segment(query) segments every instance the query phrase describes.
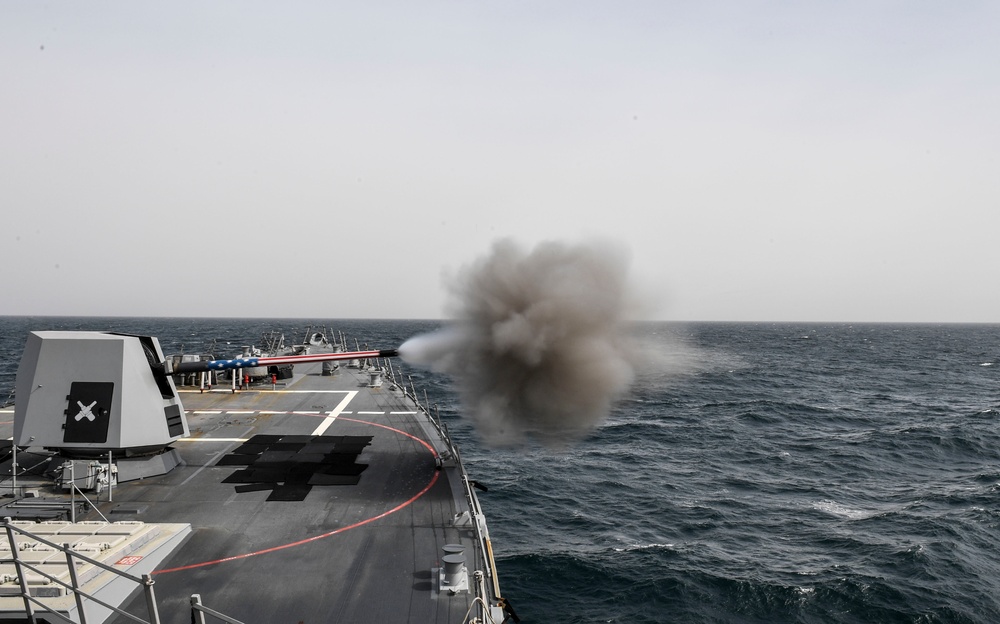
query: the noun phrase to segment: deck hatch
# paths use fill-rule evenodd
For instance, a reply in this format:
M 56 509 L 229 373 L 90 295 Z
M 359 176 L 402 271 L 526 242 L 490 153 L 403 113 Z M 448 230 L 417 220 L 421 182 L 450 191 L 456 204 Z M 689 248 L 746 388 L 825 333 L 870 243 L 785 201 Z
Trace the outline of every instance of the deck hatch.
M 115 384 L 111 382 L 78 382 L 72 382 L 70 394 L 66 397 L 68 406 L 66 406 L 63 443 L 103 443 L 107 441 Z

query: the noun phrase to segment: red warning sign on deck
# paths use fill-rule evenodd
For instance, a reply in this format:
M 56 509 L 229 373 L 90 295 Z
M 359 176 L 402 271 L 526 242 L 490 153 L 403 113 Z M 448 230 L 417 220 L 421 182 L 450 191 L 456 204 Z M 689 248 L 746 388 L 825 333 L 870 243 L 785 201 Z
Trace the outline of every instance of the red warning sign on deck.
M 133 565 L 139 562 L 144 557 L 140 556 L 126 556 L 117 561 L 114 565 Z

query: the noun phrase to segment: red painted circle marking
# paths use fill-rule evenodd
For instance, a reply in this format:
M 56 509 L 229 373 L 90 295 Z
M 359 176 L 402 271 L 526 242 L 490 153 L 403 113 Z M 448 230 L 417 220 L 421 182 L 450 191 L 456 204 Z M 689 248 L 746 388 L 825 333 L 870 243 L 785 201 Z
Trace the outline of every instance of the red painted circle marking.
M 421 490 L 408 500 L 377 515 L 344 527 L 297 541 L 243 554 L 171 568 L 160 570 L 154 570 L 151 574 L 162 574 L 187 570 L 244 559 L 302 545 L 333 536 L 370 523 L 390 515 L 403 509 L 422 497 L 434 486 L 439 476 L 439 470 L 434 470 L 431 480 Z M 367 421 L 342 417 L 338 419 L 382 428 L 410 438 L 420 443 L 437 458 L 437 453 L 429 443 L 413 435 L 393 427 Z

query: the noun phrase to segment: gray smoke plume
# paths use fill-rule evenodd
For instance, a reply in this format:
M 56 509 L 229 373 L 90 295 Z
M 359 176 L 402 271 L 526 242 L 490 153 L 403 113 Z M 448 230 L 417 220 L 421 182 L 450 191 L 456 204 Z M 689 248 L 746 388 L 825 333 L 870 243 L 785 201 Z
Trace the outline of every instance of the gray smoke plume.
M 463 269 L 452 281 L 450 310 L 455 322 L 442 331 L 410 339 L 399 348 L 404 360 L 448 373 L 457 381 L 466 414 L 474 419 L 485 442 L 508 446 L 529 435 L 549 444 L 562 444 L 580 437 L 605 418 L 615 400 L 627 389 L 633 379 L 636 351 L 626 334 L 626 316 L 631 302 L 627 287 L 627 253 L 610 245 L 596 244 L 573 246 L 546 242 L 528 253 L 509 240 L 495 244 L 490 255 Z

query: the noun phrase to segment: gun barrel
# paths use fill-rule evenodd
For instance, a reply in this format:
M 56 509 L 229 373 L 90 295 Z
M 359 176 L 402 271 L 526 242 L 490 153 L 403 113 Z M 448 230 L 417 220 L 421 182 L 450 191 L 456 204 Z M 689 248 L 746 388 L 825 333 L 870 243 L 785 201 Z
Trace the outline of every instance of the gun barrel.
M 261 367 L 285 364 L 308 363 L 325 361 L 390 357 L 398 356 L 398 349 L 329 353 L 265 357 L 252 357 L 191 362 L 183 362 L 174 367 L 173 374 Z

